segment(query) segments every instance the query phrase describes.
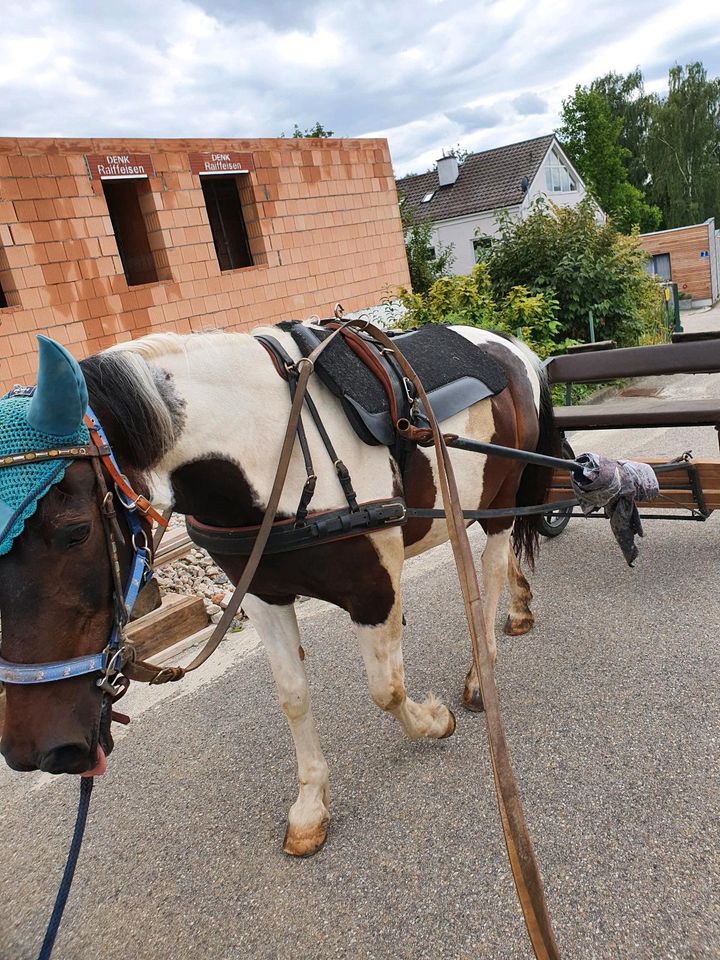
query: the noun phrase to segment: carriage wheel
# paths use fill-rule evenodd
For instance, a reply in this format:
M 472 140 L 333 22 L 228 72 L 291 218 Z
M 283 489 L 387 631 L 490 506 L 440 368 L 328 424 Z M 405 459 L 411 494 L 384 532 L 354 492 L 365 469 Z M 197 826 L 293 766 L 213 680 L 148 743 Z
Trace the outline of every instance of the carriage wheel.
M 561 510 L 552 511 L 540 516 L 538 522 L 538 529 L 539 533 L 547 538 L 553 538 L 559 536 L 565 529 L 568 524 L 571 517 L 573 508 L 569 507 Z M 573 450 L 567 440 L 563 439 L 562 446 L 562 451 L 564 459 L 574 459 L 575 455 Z

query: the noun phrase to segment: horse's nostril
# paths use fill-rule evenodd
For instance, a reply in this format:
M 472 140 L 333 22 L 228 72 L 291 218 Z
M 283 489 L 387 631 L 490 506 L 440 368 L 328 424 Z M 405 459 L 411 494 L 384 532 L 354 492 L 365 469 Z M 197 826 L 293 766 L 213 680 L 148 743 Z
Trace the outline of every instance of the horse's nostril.
M 90 754 L 90 750 L 86 742 L 76 744 L 68 744 L 54 748 L 46 753 L 39 762 L 39 769 L 48 773 L 59 774 L 63 773 L 72 774 L 81 773 L 91 768 L 93 764 Z

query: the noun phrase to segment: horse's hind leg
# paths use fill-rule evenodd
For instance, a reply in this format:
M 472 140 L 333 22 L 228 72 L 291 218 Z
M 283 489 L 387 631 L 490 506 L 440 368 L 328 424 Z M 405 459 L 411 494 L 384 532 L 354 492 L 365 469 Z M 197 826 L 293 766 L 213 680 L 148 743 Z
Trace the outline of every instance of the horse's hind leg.
M 495 622 L 498 604 L 508 571 L 508 556 L 512 551 L 510 545 L 510 536 L 511 528 L 497 529 L 500 521 L 494 521 L 491 526 L 484 524 L 487 535 L 487 540 L 481 559 L 483 586 L 483 607 L 485 628 L 490 654 L 494 665 L 497 654 L 495 632 Z M 478 677 L 473 663 L 466 677 L 463 698 L 464 707 L 469 710 L 479 712 L 483 710 L 483 706 Z
M 298 797 L 290 809 L 284 847 L 286 854 L 305 856 L 315 853 L 324 843 L 329 819 L 328 805 L 329 801 L 328 767 L 322 752 L 310 703 L 310 696 L 303 661 L 303 656 L 294 605 L 270 605 L 252 595 L 247 595 L 243 603 L 244 608 L 258 632 L 266 649 L 274 677 L 281 706 L 287 717 L 296 751 L 300 787 Z
M 534 626 L 534 616 L 530 609 L 529 604 L 532 599 L 532 593 L 528 582 L 521 570 L 520 564 L 514 550 L 510 547 L 508 553 L 508 578 L 510 598 L 510 607 L 504 630 L 505 635 L 516 636 L 527 633 Z

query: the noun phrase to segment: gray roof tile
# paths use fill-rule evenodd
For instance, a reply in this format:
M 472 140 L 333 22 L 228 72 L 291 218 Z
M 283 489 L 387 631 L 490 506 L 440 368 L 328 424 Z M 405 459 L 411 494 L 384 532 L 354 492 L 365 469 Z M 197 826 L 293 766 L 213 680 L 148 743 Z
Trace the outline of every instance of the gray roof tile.
M 521 183 L 524 176 L 532 182 L 554 138 L 552 134 L 471 155 L 460 165 L 458 178 L 453 185 L 438 187 L 438 173 L 434 171 L 419 175 L 409 176 L 397 180 L 398 193 L 411 208 L 419 208 L 419 212 L 433 221 L 452 219 L 475 213 L 519 204 L 523 198 Z M 425 203 L 421 202 L 424 196 L 434 191 L 432 199 Z

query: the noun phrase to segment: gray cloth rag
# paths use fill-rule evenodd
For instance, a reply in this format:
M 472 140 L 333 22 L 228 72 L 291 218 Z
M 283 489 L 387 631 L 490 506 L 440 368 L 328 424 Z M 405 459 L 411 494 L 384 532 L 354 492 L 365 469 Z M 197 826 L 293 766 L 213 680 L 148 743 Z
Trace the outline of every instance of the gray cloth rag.
M 594 453 L 586 453 L 575 458 L 582 466 L 582 474 L 572 474 L 572 486 L 583 512 L 587 515 L 603 506 L 610 521 L 612 531 L 628 564 L 632 567 L 639 551 L 635 544 L 635 535 L 642 537 L 644 533 L 636 505 L 635 500 L 650 501 L 659 495 L 659 485 L 654 470 L 647 464 L 624 460 L 613 460 Z

